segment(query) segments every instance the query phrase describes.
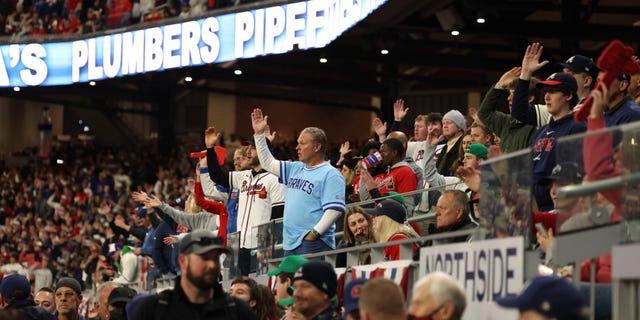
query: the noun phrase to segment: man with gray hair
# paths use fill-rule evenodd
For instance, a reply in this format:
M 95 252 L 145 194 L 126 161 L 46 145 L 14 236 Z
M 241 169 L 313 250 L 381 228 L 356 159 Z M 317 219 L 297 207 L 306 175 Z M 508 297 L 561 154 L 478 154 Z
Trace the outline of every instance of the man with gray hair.
M 120 284 L 113 281 L 108 281 L 103 283 L 102 283 L 97 287 L 96 294 L 96 299 L 94 302 L 94 308 L 97 313 L 97 317 L 93 319 L 105 320 L 109 320 L 109 307 L 108 298 L 111 292 L 116 288 L 121 286 Z
M 442 136 L 447 139 L 445 142 L 438 145 L 435 152 L 437 172 L 445 176 L 454 176 L 456 172 L 452 172 L 451 168 L 454 162 L 458 157 L 463 134 L 466 129 L 466 125 L 464 117 L 458 110 L 453 109 L 445 114 L 442 119 Z
M 284 256 L 321 252 L 335 249 L 335 221 L 345 210 L 345 180 L 341 173 L 326 160 L 327 138 L 323 130 L 313 127 L 307 127 L 300 133 L 296 149 L 299 161 L 280 161 L 274 158 L 268 148 L 264 132 L 267 126 L 267 116 L 264 116 L 261 109 L 254 109 L 251 114 L 252 124 L 258 157 L 263 168 L 277 176 L 279 182 L 287 186 L 285 198 L 283 238 Z
M 409 315 L 415 318 L 428 319 L 460 320 L 466 307 L 466 298 L 463 290 L 458 283 L 455 278 L 443 272 L 437 271 L 429 274 L 422 278 L 414 285 L 411 303 L 409 307 Z

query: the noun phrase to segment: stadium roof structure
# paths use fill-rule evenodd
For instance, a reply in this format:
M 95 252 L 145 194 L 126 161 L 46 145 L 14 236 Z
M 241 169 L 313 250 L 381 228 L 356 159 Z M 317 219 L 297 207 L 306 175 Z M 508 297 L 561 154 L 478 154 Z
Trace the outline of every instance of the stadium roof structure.
M 368 108 L 366 103 L 356 103 L 372 96 L 380 96 L 387 99 L 426 92 L 469 91 L 483 91 L 496 81 L 503 72 L 520 64 L 526 44 L 539 41 L 545 46 L 543 58 L 560 63 L 575 53 L 595 58 L 612 39 L 618 39 L 635 48 L 640 49 L 640 2 L 633 0 L 604 0 L 600 1 L 484 0 L 389 0 L 364 20 L 355 25 L 324 48 L 297 51 L 194 67 L 155 72 L 100 81 L 91 88 L 88 83 L 65 86 L 24 88 L 25 98 L 44 102 L 96 107 L 96 100 L 122 99 L 152 103 L 194 91 L 214 92 L 266 98 L 279 98 L 337 105 L 347 108 Z M 2 96 L 18 98 L 10 87 L 0 90 Z M 548 74 L 558 69 L 557 64 L 551 63 L 541 71 Z M 295 1 L 265 1 L 264 6 Z M 262 3 L 251 3 L 250 8 L 259 8 Z M 184 81 L 187 75 L 194 81 Z M 239 7 L 226 10 L 243 10 Z

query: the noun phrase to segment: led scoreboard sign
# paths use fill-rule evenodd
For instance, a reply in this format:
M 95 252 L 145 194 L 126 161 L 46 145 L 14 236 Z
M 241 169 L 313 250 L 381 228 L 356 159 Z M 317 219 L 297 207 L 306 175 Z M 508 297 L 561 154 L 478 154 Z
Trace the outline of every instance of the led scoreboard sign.
M 294 49 L 323 48 L 348 29 L 366 17 L 388 0 L 311 0 L 228 14 L 161 26 L 106 35 L 66 42 L 12 44 L 0 46 L 0 87 L 48 86 L 72 84 L 177 68 L 224 62 L 242 58 L 250 58 L 264 55 L 285 53 Z

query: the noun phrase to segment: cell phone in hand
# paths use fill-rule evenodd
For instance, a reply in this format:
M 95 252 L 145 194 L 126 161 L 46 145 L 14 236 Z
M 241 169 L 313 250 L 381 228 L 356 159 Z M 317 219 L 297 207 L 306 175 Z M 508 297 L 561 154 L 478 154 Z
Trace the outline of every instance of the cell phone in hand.
M 549 238 L 548 232 L 547 231 L 542 223 L 536 223 L 535 226 L 536 230 L 543 236 L 546 238 Z

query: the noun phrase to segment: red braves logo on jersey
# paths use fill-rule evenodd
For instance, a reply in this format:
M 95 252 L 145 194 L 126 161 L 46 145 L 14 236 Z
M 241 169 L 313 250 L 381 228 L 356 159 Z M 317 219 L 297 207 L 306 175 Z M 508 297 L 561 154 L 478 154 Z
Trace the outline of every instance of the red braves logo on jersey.
M 543 152 L 541 151 L 549 152 L 551 151 L 553 147 L 553 143 L 555 139 L 556 138 L 542 138 L 538 140 L 537 140 L 533 150 L 536 152 Z
M 257 183 L 253 185 L 248 185 L 247 181 L 243 181 L 242 185 L 240 189 L 241 192 L 245 192 L 249 195 L 258 195 L 260 199 L 264 199 L 267 197 L 267 193 L 266 188 L 263 184 L 259 183 Z
M 395 188 L 395 184 L 393 178 L 393 176 L 388 176 L 383 179 L 378 180 L 378 189 L 382 188 L 386 188 L 388 190 L 394 190 Z

